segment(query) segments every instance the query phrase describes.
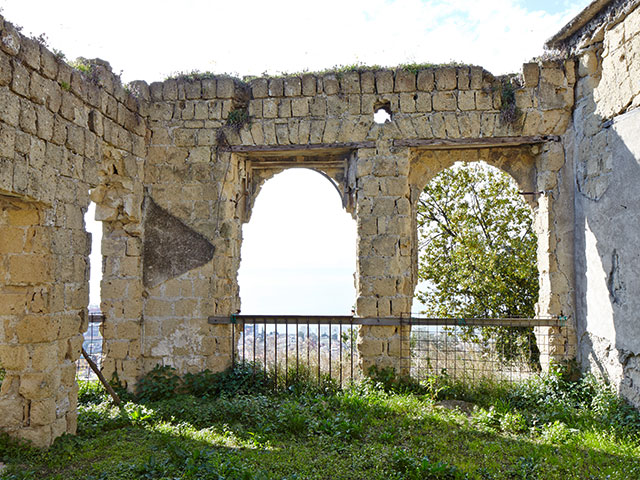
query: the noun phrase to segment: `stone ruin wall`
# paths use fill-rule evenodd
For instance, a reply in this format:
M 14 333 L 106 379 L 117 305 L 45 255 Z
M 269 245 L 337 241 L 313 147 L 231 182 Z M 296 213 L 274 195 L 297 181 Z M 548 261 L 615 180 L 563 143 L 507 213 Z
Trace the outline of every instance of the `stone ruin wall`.
M 140 92 L 149 105 L 149 127 L 152 133 L 145 171 L 145 189 L 156 204 L 208 239 L 215 249 L 212 261 L 144 292 L 143 355 L 148 368 L 163 361 L 184 370 L 227 367 L 229 362 L 228 329 L 207 324 L 207 315 L 231 315 L 241 306 L 236 278 L 240 260 L 241 232 L 262 182 L 284 168 L 304 165 L 324 171 L 338 182 L 345 200 L 358 222 L 356 314 L 363 317 L 409 316 L 416 280 L 415 207 L 419 193 L 433 175 L 458 160 L 484 160 L 512 174 L 525 191 L 543 190 L 548 193 L 533 202 L 540 239 L 541 298 L 540 315 L 572 312 L 572 214 L 560 211 L 572 202 L 571 175 L 557 174 L 566 166 L 561 142 L 487 147 L 481 139 L 563 134 L 569 122 L 573 96 L 574 64 L 550 63 L 525 65 L 523 87 L 516 92 L 517 105 L 523 112 L 517 124 L 507 126 L 500 121 L 500 81 L 478 67 L 444 67 L 413 72 L 389 70 L 301 75 L 286 78 L 258 79 L 245 83 L 229 78 L 183 78 L 154 83 Z M 399 368 L 400 353 L 409 349 L 401 344 L 402 333 L 394 327 L 361 327 L 359 348 L 365 370 L 371 365 Z M 230 115 L 246 107 L 251 121 L 237 129 L 227 123 Z M 394 121 L 380 125 L 373 122 L 373 112 L 381 105 L 390 110 Z M 564 336 L 559 334 L 549 353 L 564 351 Z M 452 145 L 419 145 L 424 140 L 451 139 Z M 309 145 L 319 146 L 320 153 L 307 149 Z
M 91 79 L 70 67 L 38 43 L 21 35 L 11 24 L 0 20 L 0 363 L 7 372 L 0 393 L 0 429 L 40 445 L 49 445 L 56 436 L 76 430 L 77 385 L 75 378 L 75 362 L 78 358 L 87 324 L 89 235 L 85 232 L 83 215 L 89 203 L 89 190 L 105 182 L 118 182 L 108 164 L 117 159 L 141 166 L 146 155 L 146 125 L 137 99 L 129 95 L 105 65 L 94 65 Z M 139 207 L 128 210 L 124 204 L 129 194 L 131 207 L 136 204 L 135 193 L 141 198 L 142 187 L 136 172 L 121 172 L 122 206 L 105 230 L 105 246 L 127 228 L 128 222 L 140 222 Z M 132 257 L 130 262 L 107 263 L 104 277 L 139 277 L 139 257 Z M 128 312 L 128 317 L 138 324 L 141 318 L 138 312 Z
M 574 160 L 576 179 L 575 225 L 576 237 L 576 315 L 580 349 L 578 359 L 583 367 L 609 379 L 633 404 L 640 407 L 640 323 L 638 319 L 640 282 L 638 275 L 640 260 L 639 212 L 640 208 L 640 90 L 640 9 L 637 1 L 614 1 L 559 45 L 577 58 L 576 106 L 573 115 L 573 128 L 566 140 L 568 156 Z
M 575 66 L 572 60 L 526 63 L 515 99 L 522 114 L 515 123 L 501 122 L 501 81 L 479 67 L 445 66 L 412 72 L 401 69 L 300 75 L 283 78 L 259 78 L 248 82 L 226 77 L 172 79 L 155 83 L 133 82 L 126 91 L 104 61 L 93 61 L 88 74 L 71 68 L 38 43 L 19 34 L 8 22 L 0 23 L 0 362 L 7 372 L 0 394 L 0 430 L 48 446 L 59 434 L 75 432 L 77 393 L 75 368 L 87 323 L 89 238 L 82 219 L 91 198 L 96 204 L 96 218 L 103 222 L 101 308 L 105 316 L 103 373 L 132 388 L 139 377 L 157 364 L 172 364 L 181 372 L 225 368 L 231 364 L 230 327 L 208 324 L 208 316 L 235 314 L 241 306 L 237 280 L 243 226 L 263 182 L 282 169 L 303 166 L 323 171 L 336 182 L 344 203 L 357 220 L 357 315 L 364 317 L 400 317 L 409 315 L 416 281 L 416 201 L 429 179 L 455 162 L 484 160 L 510 173 L 524 190 L 545 192 L 531 199 L 539 241 L 540 315 L 573 314 L 573 167 L 560 140 L 571 120 Z M 372 365 L 406 371 L 401 353 L 409 350 L 398 327 L 361 327 L 358 344 L 363 370 Z M 574 355 L 565 345 L 574 332 L 571 324 L 563 331 L 553 332 L 550 356 Z M 392 113 L 392 121 L 381 125 L 373 122 L 374 110 L 383 107 Z

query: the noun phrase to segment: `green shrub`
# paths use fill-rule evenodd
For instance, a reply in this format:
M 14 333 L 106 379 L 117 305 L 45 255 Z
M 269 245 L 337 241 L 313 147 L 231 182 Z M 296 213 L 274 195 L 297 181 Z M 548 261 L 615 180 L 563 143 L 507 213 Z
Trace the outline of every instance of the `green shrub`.
M 96 380 L 80 380 L 79 378 L 78 383 L 79 388 L 78 393 L 78 400 L 79 404 L 89 405 L 90 404 L 99 404 L 110 399 L 108 395 L 101 384 Z
M 138 382 L 137 389 L 137 398 L 142 401 L 154 401 L 169 398 L 175 394 L 181 384 L 180 376 L 176 373 L 176 369 L 170 366 L 163 366 L 157 365 Z

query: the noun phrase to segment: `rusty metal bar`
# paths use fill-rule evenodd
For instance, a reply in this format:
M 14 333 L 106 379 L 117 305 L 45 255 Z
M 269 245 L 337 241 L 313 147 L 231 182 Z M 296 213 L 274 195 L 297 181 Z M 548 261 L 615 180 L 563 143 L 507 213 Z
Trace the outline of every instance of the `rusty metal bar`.
M 564 316 L 556 317 L 524 318 L 458 318 L 450 317 L 436 318 L 406 317 L 402 318 L 394 317 L 367 318 L 348 316 L 339 316 L 261 315 L 234 315 L 234 319 L 239 322 L 252 323 L 262 322 L 277 325 L 294 323 L 298 322 L 319 325 L 338 325 L 345 321 L 355 325 L 382 326 L 425 326 L 429 325 L 456 326 L 515 326 L 522 327 L 545 326 L 565 326 L 569 317 Z M 212 316 L 208 320 L 208 324 L 227 324 L 232 323 L 230 317 Z

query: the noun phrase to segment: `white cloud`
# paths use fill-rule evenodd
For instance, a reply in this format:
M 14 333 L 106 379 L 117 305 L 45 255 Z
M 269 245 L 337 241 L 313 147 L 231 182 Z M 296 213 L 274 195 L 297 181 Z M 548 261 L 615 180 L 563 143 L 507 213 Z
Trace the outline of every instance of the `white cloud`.
M 522 8 L 516 0 L 495 0 L 491 2 L 472 0 L 441 1 L 399 0 L 326 0 L 322 2 L 306 2 L 298 0 L 227 2 L 190 0 L 179 4 L 173 1 L 127 1 L 94 2 L 67 0 L 62 4 L 49 1 L 1 0 L 6 18 L 36 34 L 47 32 L 52 46 L 66 52 L 68 57 L 100 57 L 111 62 L 117 72 L 122 68 L 125 81 L 140 78 L 150 81 L 159 80 L 171 72 L 194 69 L 237 73 L 241 75 L 322 69 L 336 65 L 360 62 L 370 64 L 393 65 L 408 62 L 444 62 L 455 60 L 481 65 L 496 74 L 519 70 L 521 63 L 542 52 L 542 44 L 588 2 L 584 0 L 575 1 L 562 13 L 553 14 Z

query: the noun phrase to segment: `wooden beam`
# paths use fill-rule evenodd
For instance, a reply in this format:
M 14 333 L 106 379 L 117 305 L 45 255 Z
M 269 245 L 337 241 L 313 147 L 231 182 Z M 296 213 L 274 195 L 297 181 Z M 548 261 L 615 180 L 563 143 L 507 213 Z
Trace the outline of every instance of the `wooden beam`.
M 81 352 L 90 367 L 94 372 L 97 376 L 99 380 L 104 387 L 112 398 L 115 404 L 118 406 L 121 404 L 121 400 L 114 390 L 105 378 L 98 367 L 88 354 L 82 346 Z
M 516 147 L 526 145 L 534 145 L 552 141 L 555 142 L 561 141 L 559 136 L 516 136 L 514 137 L 491 137 L 471 138 L 449 139 L 418 139 L 396 140 L 393 143 L 395 147 L 410 147 L 424 149 L 439 150 L 462 149 L 492 148 L 499 147 Z
M 330 153 L 332 152 L 336 153 L 344 151 L 346 152 L 361 148 L 375 148 L 375 142 L 371 141 L 365 142 L 346 142 L 307 144 L 277 145 L 233 145 L 226 147 L 220 147 L 221 150 L 230 151 L 236 153 L 243 153 L 250 154 L 254 153 L 263 154 L 271 154 L 276 155 L 281 154 L 306 156 L 317 153 L 321 154 L 326 152 Z

